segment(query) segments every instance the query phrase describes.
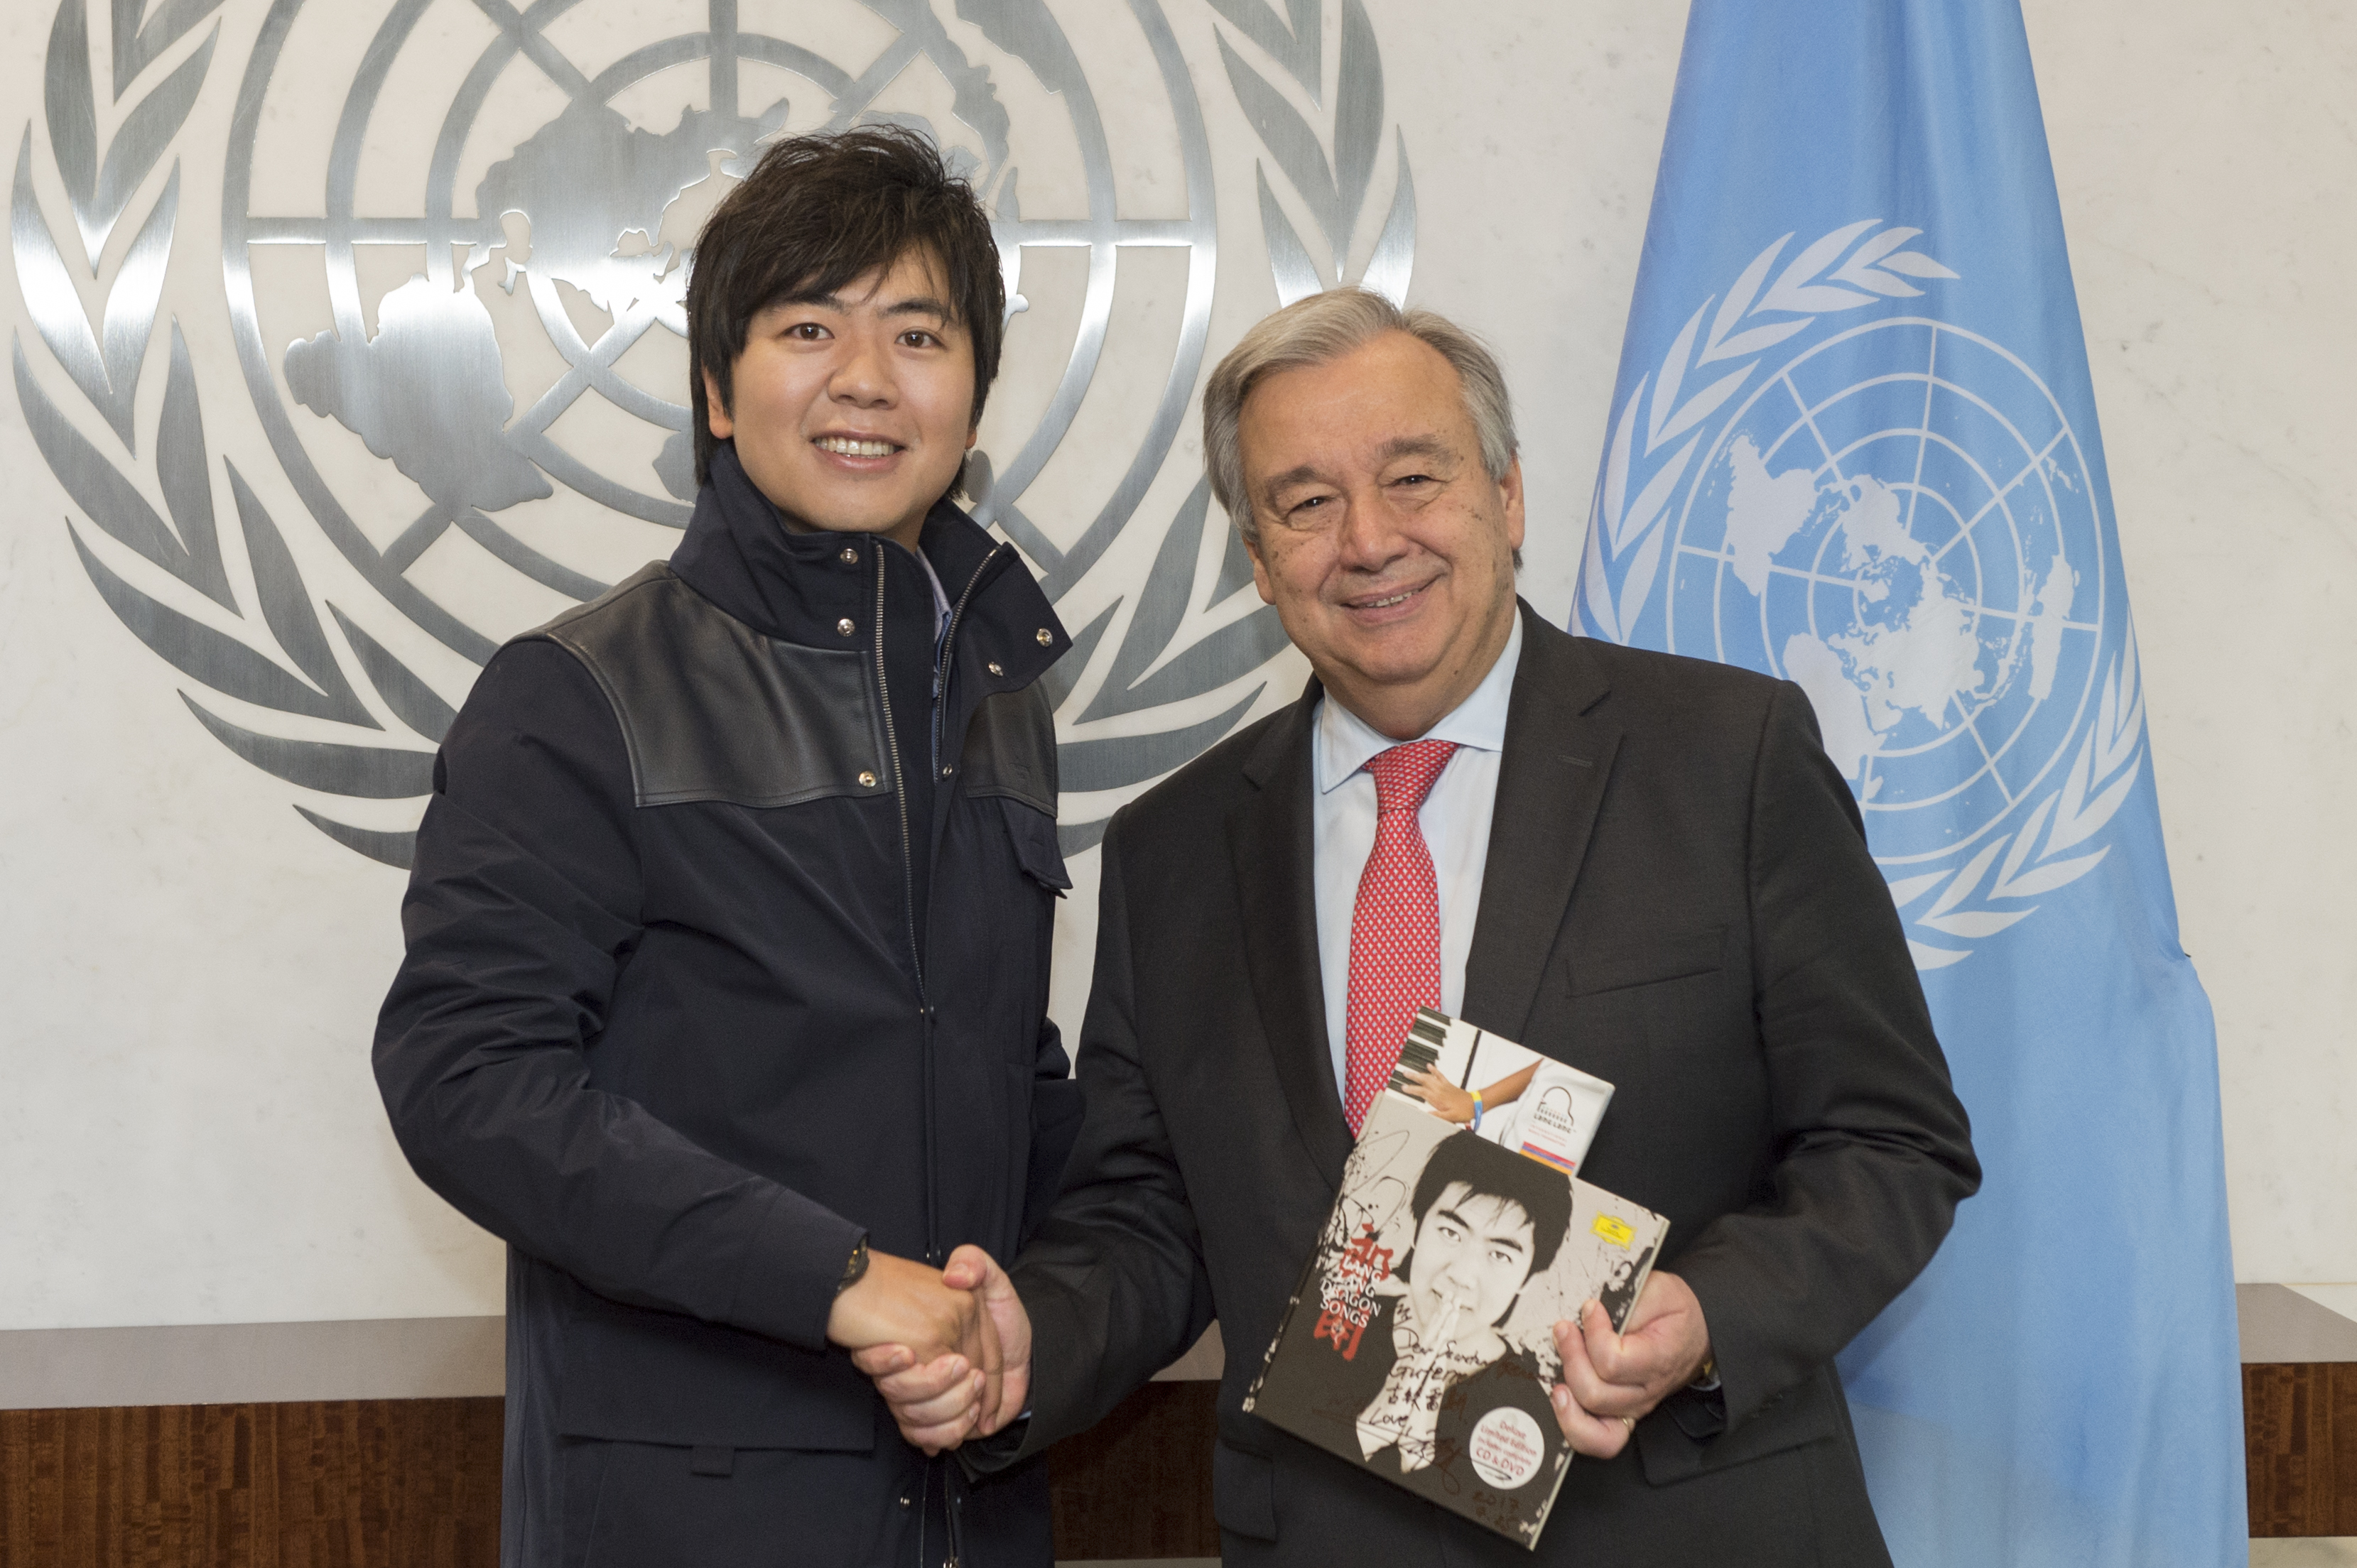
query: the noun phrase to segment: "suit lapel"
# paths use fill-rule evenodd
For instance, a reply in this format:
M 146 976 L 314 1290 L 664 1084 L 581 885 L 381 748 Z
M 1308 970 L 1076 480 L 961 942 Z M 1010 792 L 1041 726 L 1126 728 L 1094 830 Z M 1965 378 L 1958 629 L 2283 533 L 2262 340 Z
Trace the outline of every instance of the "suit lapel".
M 1321 691 L 1314 682 L 1302 699 L 1269 729 L 1243 768 L 1254 792 L 1231 814 L 1228 826 L 1232 862 L 1242 908 L 1247 966 L 1261 1026 L 1297 1129 L 1319 1171 L 1337 1190 L 1353 1143 L 1334 1081 L 1324 1004 L 1316 920 L 1310 719 Z
M 1468 1020 L 1515 1040 L 1521 1040 L 1588 843 L 1621 734 L 1619 725 L 1593 712 L 1609 687 L 1576 639 L 1544 622 L 1523 604 L 1523 648 L 1513 682 L 1476 928 L 1468 961 L 1462 1009 Z

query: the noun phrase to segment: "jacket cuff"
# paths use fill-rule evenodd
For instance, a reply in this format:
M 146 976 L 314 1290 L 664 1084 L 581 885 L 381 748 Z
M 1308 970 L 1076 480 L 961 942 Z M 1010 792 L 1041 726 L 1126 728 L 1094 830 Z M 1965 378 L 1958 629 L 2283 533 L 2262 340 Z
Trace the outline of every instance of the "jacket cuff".
M 1678 1260 L 1673 1270 L 1695 1294 L 1709 1334 L 1709 1353 L 1715 1363 L 1720 1384 L 1709 1396 L 1710 1423 L 1717 1432 L 1741 1426 L 1786 1385 L 1774 1380 L 1774 1369 L 1786 1362 L 1763 1337 L 1766 1326 L 1742 1308 L 1762 1294 L 1754 1283 L 1745 1279 L 1742 1263 L 1726 1256 L 1705 1237 Z M 1699 1437 L 1711 1434 L 1689 1431 L 1689 1435 Z M 1687 1421 L 1678 1421 L 1681 1430 L 1687 1429 Z
M 730 1316 L 732 1322 L 805 1349 L 824 1350 L 828 1319 L 851 1252 L 867 1233 L 865 1229 L 791 1190 L 780 1188 L 748 1247 Z
M 969 1439 L 952 1452 L 968 1482 L 984 1480 L 1017 1466 L 1040 1450 L 1029 1441 L 1032 1417 L 1028 1411 L 997 1433 L 987 1437 Z
M 1673 1391 L 1659 1406 L 1688 1438 L 1700 1443 L 1727 1431 L 1728 1423 L 1722 1384 L 1703 1391 L 1691 1385 Z

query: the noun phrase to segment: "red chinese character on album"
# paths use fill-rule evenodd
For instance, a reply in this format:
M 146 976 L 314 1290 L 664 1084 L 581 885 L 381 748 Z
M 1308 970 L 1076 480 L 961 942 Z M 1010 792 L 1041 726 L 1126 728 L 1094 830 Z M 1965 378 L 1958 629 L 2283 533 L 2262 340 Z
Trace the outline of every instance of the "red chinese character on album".
M 1363 1319 L 1355 1323 L 1343 1314 L 1329 1310 L 1321 1313 L 1313 1330 L 1313 1338 L 1330 1340 L 1345 1360 L 1354 1359 L 1364 1326 Z
M 1391 1277 L 1392 1249 L 1377 1246 L 1374 1227 L 1368 1223 L 1340 1254 L 1321 1290 L 1321 1313 L 1313 1331 L 1313 1339 L 1329 1340 L 1346 1361 L 1355 1358 L 1361 1337 L 1376 1309 L 1376 1286 Z

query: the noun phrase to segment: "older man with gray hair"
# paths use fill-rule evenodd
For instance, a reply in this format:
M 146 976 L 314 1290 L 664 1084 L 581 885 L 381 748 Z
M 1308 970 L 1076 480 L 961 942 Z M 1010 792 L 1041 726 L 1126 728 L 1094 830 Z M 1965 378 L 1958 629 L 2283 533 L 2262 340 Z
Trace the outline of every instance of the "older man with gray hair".
M 1437 1006 L 1619 1086 L 1582 1176 L 1670 1218 L 1669 1248 L 1619 1335 L 1595 1303 L 1555 1328 L 1555 1418 L 1578 1455 L 1534 1555 L 1557 1563 L 1887 1563 L 1832 1358 L 1925 1266 L 1980 1175 L 1897 918 L 1801 690 L 1750 672 L 1566 637 L 1515 596 L 1526 499 L 1503 376 L 1477 339 L 1437 316 L 1348 289 L 1301 300 L 1256 326 L 1216 370 L 1204 398 L 1211 481 L 1251 552 L 1257 585 L 1316 671 L 1300 700 L 1225 741 L 1116 814 L 1105 837 L 1095 979 L 1077 1058 L 1087 1113 L 1058 1205 L 1009 1271 L 978 1264 L 951 1277 L 981 1292 L 1009 1359 L 1000 1405 L 973 1422 L 973 1391 L 888 1347 L 861 1353 L 912 1439 L 946 1444 L 975 1426 L 968 1466 L 996 1469 L 1094 1423 L 1218 1317 L 1229 1349 L 1215 1458 L 1215 1509 L 1229 1563 L 1524 1562 L 1504 1540 L 1257 1420 L 1243 1405 L 1334 1198 L 1353 1139 L 1418 1006 Z

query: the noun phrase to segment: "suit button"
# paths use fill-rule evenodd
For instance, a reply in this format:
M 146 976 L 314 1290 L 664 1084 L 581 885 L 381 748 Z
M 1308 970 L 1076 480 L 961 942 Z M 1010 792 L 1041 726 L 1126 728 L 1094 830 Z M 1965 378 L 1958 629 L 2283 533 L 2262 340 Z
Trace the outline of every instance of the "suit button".
M 1050 629 L 1043 627 L 1038 629 L 1035 635 L 1037 642 L 1043 647 L 1052 646 L 1054 639 L 1053 634 Z
M 877 782 L 877 776 L 874 772 L 863 770 L 857 776 L 857 782 L 864 788 L 874 788 Z
M 844 636 L 851 636 L 856 629 L 855 622 L 847 617 L 839 620 L 837 624 L 837 631 Z
M 996 661 L 986 663 L 986 668 L 989 673 L 995 677 L 1003 677 L 1005 672 L 1001 665 Z

